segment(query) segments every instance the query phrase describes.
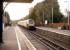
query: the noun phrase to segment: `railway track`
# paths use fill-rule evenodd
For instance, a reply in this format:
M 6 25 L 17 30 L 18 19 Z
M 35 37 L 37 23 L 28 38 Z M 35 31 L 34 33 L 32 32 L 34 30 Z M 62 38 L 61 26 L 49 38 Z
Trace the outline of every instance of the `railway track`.
M 36 32 L 37 31 L 29 31 L 28 29 L 29 34 L 34 37 L 34 38 L 45 46 L 49 48 L 51 50 L 67 50 L 51 42 L 46 39 L 44 39 L 44 37 Z
M 49 48 L 49 50 L 68 50 L 64 48 L 59 46 L 59 45 L 53 43 L 47 39 L 49 37 L 45 38 L 44 37 L 44 36 L 40 34 L 38 33 L 40 32 L 36 32 L 39 30 L 33 30 L 35 31 L 28 30 L 26 29 L 21 27 L 22 31 L 24 29 L 25 31 L 29 33 L 29 35 L 33 37 L 34 39 L 38 41 L 45 46 Z

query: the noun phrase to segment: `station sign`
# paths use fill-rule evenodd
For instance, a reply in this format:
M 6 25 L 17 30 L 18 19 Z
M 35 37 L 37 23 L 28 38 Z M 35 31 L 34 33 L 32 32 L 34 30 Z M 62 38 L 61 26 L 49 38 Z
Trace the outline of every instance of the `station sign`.
M 48 23 L 46 19 L 45 22 L 46 25 Z

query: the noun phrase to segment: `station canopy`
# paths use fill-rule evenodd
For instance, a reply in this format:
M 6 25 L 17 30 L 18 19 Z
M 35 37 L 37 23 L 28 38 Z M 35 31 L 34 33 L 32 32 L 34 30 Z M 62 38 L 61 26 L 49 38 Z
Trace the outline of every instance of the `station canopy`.
M 26 3 L 30 3 L 34 0 L 4 0 L 4 2 L 22 2 Z

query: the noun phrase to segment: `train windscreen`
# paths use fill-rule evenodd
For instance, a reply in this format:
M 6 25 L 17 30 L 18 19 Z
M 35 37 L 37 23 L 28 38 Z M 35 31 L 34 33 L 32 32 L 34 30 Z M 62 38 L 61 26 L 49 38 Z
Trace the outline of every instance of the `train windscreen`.
M 32 24 L 35 22 L 33 20 L 29 20 L 29 23 Z

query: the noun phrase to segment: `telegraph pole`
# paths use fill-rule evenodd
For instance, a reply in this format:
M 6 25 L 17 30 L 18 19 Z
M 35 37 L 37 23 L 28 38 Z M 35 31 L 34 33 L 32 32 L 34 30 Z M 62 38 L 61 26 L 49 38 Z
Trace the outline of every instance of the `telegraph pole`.
M 68 26 L 69 24 L 69 0 L 68 3 L 68 14 L 67 12 L 68 18 Z
M 67 23 L 69 25 L 69 1 L 68 0 L 64 2 L 67 2 L 68 8 L 67 6 L 68 9 L 66 9 L 67 13 L 68 20 Z
M 68 26 L 69 24 L 69 10 L 67 14 L 68 16 Z

